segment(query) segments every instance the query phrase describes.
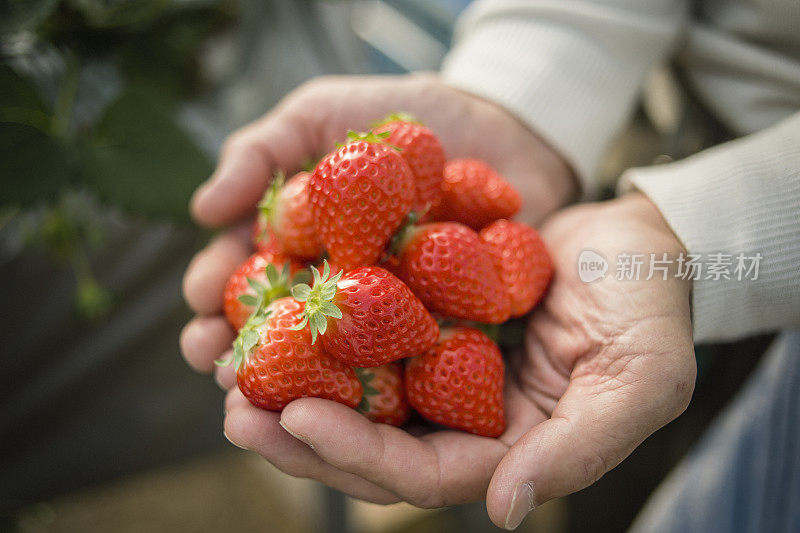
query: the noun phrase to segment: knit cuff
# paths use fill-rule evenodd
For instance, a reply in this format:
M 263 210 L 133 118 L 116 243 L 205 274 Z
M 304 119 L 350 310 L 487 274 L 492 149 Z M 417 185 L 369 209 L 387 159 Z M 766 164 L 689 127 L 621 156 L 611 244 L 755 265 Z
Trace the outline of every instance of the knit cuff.
M 585 197 L 592 197 L 596 189 L 598 167 L 612 140 L 617 136 L 631 112 L 645 73 L 668 47 L 675 32 L 679 16 L 630 17 L 628 13 L 583 2 L 563 0 L 558 2 L 477 2 L 460 24 L 455 45 L 443 62 L 442 77 L 447 83 L 490 100 L 504 107 L 554 147 L 572 166 L 582 184 Z M 626 39 L 620 40 L 617 34 L 626 34 Z
M 694 337 L 697 342 L 732 340 L 757 333 L 800 324 L 800 113 L 769 129 L 711 149 L 676 163 L 626 171 L 620 183 L 620 192 L 635 188 L 647 195 L 658 207 L 668 223 L 690 253 L 701 257 L 701 276 L 693 281 L 693 311 Z

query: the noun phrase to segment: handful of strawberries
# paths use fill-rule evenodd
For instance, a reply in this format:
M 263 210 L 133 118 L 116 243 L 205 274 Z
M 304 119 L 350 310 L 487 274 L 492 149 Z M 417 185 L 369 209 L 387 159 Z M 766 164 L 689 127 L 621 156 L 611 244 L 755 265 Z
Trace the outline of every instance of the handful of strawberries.
M 499 347 L 474 324 L 499 324 L 528 312 L 540 300 L 552 276 L 552 266 L 544 244 L 534 229 L 509 219 L 522 207 L 519 193 L 485 163 L 475 159 L 447 160 L 439 141 L 430 129 L 403 115 L 391 115 L 367 134 L 348 133 L 348 140 L 323 158 L 312 173 L 300 172 L 287 181 L 279 174 L 265 195 L 254 228 L 255 253 L 232 274 L 225 288 L 224 311 L 231 325 L 239 331 L 232 359 L 219 364 L 235 364 L 239 389 L 257 407 L 278 411 L 299 397 L 323 397 L 358 409 L 373 421 L 401 426 L 408 420 L 412 408 L 428 421 L 485 436 L 498 437 L 505 429 L 503 398 L 504 367 Z M 454 325 L 440 328 L 438 320 Z

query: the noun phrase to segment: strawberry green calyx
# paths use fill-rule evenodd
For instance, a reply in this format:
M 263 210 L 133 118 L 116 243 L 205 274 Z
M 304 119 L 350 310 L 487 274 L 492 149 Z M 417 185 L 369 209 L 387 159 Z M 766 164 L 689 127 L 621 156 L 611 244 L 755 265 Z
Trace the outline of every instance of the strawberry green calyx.
M 244 361 L 245 356 L 249 355 L 257 343 L 259 336 L 256 330 L 265 322 L 270 313 L 268 306 L 276 299 L 290 295 L 292 282 L 301 282 L 304 278 L 304 271 L 298 272 L 292 279 L 290 268 L 290 262 L 286 261 L 279 273 L 274 264 L 268 264 L 265 268 L 266 284 L 248 277 L 247 282 L 256 294 L 243 294 L 238 297 L 239 301 L 248 306 L 252 306 L 254 310 L 240 331 L 233 343 L 233 357 L 227 359 L 214 361 L 219 366 L 226 366 L 232 363 L 238 369 Z
M 402 111 L 397 111 L 387 115 L 382 119 L 372 124 L 373 129 L 377 129 L 386 124 L 393 122 L 403 122 L 424 125 L 424 123 L 412 114 Z
M 352 367 L 362 385 L 363 393 L 361 401 L 356 408 L 356 410 L 362 413 L 368 412 L 370 408 L 369 400 L 368 397 L 379 395 L 380 391 L 371 386 L 369 382 L 376 378 L 374 374 L 357 367 Z
M 272 311 L 261 308 L 257 308 L 251 315 L 240 331 L 233 343 L 233 356 L 226 359 L 215 360 L 216 365 L 222 367 L 234 364 L 234 368 L 238 370 L 242 365 L 246 356 L 250 354 L 257 344 L 260 337 L 257 330 L 267 319 Z
M 275 174 L 272 182 L 265 193 L 257 207 L 260 213 L 262 213 L 270 223 L 274 223 L 276 212 L 280 203 L 278 200 L 280 192 L 286 180 L 284 170 L 278 170 Z
M 375 133 L 371 130 L 367 132 L 362 132 L 360 133 L 353 130 L 348 130 L 345 143 L 336 143 L 336 147 L 340 148 L 351 142 L 360 141 L 366 141 L 366 142 L 383 144 L 399 152 L 402 150 L 398 147 L 388 143 L 387 139 L 392 133 L 388 131 L 379 133 Z
M 264 308 L 276 299 L 290 295 L 292 283 L 302 281 L 303 272 L 298 272 L 293 279 L 291 275 L 291 270 L 290 262 L 286 261 L 279 273 L 274 264 L 268 264 L 265 268 L 266 284 L 260 282 L 248 277 L 247 282 L 256 294 L 243 294 L 238 297 L 239 301 L 248 306 L 254 307 L 254 312 Z
M 291 329 L 302 330 L 308 323 L 311 332 L 312 344 L 314 344 L 318 334 L 323 335 L 327 329 L 327 316 L 337 319 L 342 318 L 342 312 L 332 301 L 337 291 L 337 284 L 344 273 L 343 269 L 330 278 L 330 264 L 325 260 L 322 274 L 312 265 L 311 269 L 313 277 L 313 286 L 302 284 L 295 285 L 292 289 L 292 295 L 298 302 L 305 302 L 302 321 Z

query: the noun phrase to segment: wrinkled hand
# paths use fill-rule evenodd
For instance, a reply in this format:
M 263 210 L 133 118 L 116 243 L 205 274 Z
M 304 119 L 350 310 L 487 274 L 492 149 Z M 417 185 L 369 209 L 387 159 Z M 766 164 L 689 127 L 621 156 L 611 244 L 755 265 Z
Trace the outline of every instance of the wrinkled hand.
M 645 280 L 646 268 L 640 281 L 615 281 L 613 269 L 605 279 L 587 285 L 577 278 L 577 257 L 587 247 L 612 260 L 621 252 L 680 254 L 684 250 L 655 207 L 638 192 L 616 201 L 573 207 L 552 217 L 541 231 L 553 257 L 557 273 L 543 303 L 531 316 L 524 353 L 512 354 L 507 366 L 506 407 L 508 430 L 497 440 L 454 431 L 439 431 L 416 436 L 398 428 L 371 423 L 358 413 L 333 402 L 311 398 L 292 401 L 281 414 L 253 408 L 235 387 L 227 396 L 225 432 L 235 444 L 256 451 L 290 475 L 314 478 L 361 499 L 384 503 L 404 500 L 423 507 L 436 507 L 486 498 L 490 518 L 500 526 L 515 527 L 531 507 L 589 486 L 626 457 L 645 438 L 683 412 L 690 399 L 696 373 L 691 331 L 688 282 L 673 278 Z
M 231 135 L 223 147 L 218 167 L 210 180 L 198 189 L 192 200 L 192 214 L 199 223 L 211 227 L 231 225 L 253 215 L 255 207 L 276 170 L 283 169 L 291 174 L 310 158 L 331 150 L 336 141 L 342 141 L 348 129 L 367 129 L 371 123 L 394 111 L 405 111 L 424 119 L 440 138 L 448 157 L 469 156 L 484 159 L 500 171 L 521 193 L 525 199 L 520 219 L 534 225 L 576 195 L 576 182 L 564 161 L 540 139 L 499 106 L 444 85 L 433 75 L 318 78 L 293 91 L 272 111 L 259 120 Z M 234 336 L 221 314 L 223 287 L 229 275 L 251 252 L 248 229 L 243 226 L 219 237 L 193 259 L 184 278 L 184 294 L 189 305 L 199 316 L 188 324 L 181 335 L 181 346 L 187 361 L 198 370 L 209 373 L 214 366 L 212 362 L 229 348 Z M 217 375 L 217 380 L 230 387 L 232 374 L 229 370 Z

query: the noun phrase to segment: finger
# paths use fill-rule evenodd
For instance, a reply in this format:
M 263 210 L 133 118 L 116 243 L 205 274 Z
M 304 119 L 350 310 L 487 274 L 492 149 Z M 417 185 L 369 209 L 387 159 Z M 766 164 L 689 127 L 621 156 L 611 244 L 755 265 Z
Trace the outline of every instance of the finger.
M 504 432 L 499 438 L 506 446 L 510 447 L 532 427 L 549 418 L 549 411 L 545 411 L 541 404 L 535 401 L 536 397 L 531 397 L 531 391 L 526 389 L 524 392 L 514 380 L 507 379 L 504 396 L 505 411 L 507 424 Z
M 183 289 L 184 297 L 191 309 L 202 315 L 209 315 L 221 312 L 223 300 L 223 290 L 229 276 L 251 253 L 249 234 L 249 228 L 240 227 L 225 233 L 215 239 L 192 259 L 183 278 Z
M 397 496 L 352 474 L 337 469 L 323 461 L 308 445 L 292 436 L 279 424 L 280 413 L 265 411 L 249 404 L 238 391 L 230 393 L 232 397 L 227 403 L 234 406 L 228 411 L 225 420 L 225 433 L 228 439 L 237 446 L 255 451 L 283 472 L 295 477 L 312 478 L 357 498 L 375 503 L 386 504 L 395 503 L 399 500 Z
M 243 407 L 249 405 L 249 402 L 246 397 L 242 394 L 238 388 L 236 389 L 231 388 L 227 393 L 225 399 L 224 408 L 226 413 L 235 410 L 236 408 Z
M 199 372 L 208 373 L 214 368 L 214 360 L 218 359 L 229 348 L 235 336 L 234 332 L 225 319 L 218 315 L 194 317 L 183 329 L 180 336 L 180 345 L 183 356 L 190 366 Z
M 686 353 L 678 360 L 655 356 L 640 356 L 616 361 L 624 366 L 624 370 L 614 377 L 601 378 L 596 375 L 573 379 L 549 420 L 533 427 L 512 446 L 494 473 L 487 495 L 487 508 L 493 523 L 509 529 L 515 528 L 529 511 L 548 500 L 566 495 L 591 485 L 630 454 L 645 438 L 680 414 L 688 403 L 693 388 L 694 362 L 692 350 L 689 346 Z
M 200 224 L 215 227 L 240 219 L 255 207 L 276 170 L 282 169 L 291 174 L 310 158 L 319 156 L 332 148 L 337 140 L 342 140 L 348 129 L 367 129 L 370 123 L 391 112 L 403 109 L 428 115 L 423 108 L 442 110 L 441 102 L 445 95 L 433 91 L 433 76 L 411 76 L 333 77 L 317 78 L 292 91 L 276 108 L 261 119 L 231 136 L 223 148 L 217 169 L 207 183 L 200 187 L 192 198 L 191 209 L 193 216 Z M 451 123 L 440 116 L 440 123 L 447 124 Z M 452 109 L 451 115 L 458 116 L 458 109 Z M 429 98 L 438 93 L 438 98 Z
M 219 387 L 224 390 L 230 390 L 237 384 L 236 371 L 233 364 L 229 364 L 224 366 L 219 366 L 215 365 L 214 371 L 214 378 Z M 232 360 L 233 354 L 233 350 L 229 348 L 220 358 L 221 360 L 226 361 L 230 359 Z
M 242 218 L 253 211 L 276 170 L 283 169 L 289 171 L 296 170 L 306 158 L 319 151 L 316 140 L 320 137 L 314 129 L 319 123 L 305 119 L 311 106 L 307 91 L 295 91 L 263 118 L 231 135 L 223 147 L 218 165 L 211 178 L 196 191 L 191 201 L 191 211 L 194 218 L 200 224 L 212 227 L 228 224 Z
M 353 474 L 388 490 L 416 506 L 432 508 L 482 499 L 494 468 L 508 448 L 498 440 L 452 431 L 441 431 L 417 438 L 396 427 L 382 424 L 374 424 L 352 409 L 334 402 L 313 398 L 306 398 L 291 402 L 281 414 L 282 425 L 299 438 L 311 444 L 319 456 L 336 468 Z

